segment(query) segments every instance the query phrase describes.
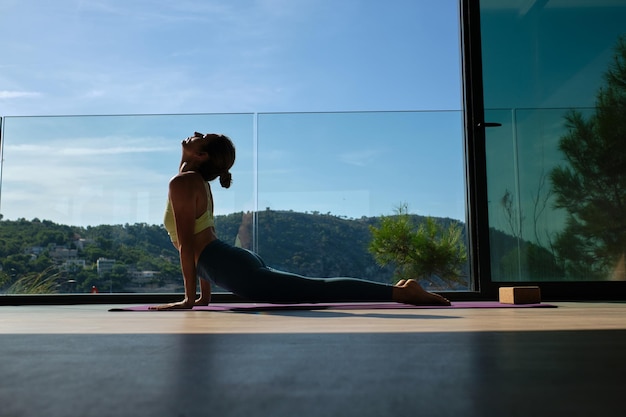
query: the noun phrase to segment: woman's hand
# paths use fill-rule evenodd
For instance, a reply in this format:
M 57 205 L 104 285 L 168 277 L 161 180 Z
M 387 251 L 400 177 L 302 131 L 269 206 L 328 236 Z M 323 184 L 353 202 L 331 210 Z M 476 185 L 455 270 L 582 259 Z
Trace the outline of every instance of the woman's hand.
M 188 309 L 192 309 L 194 305 L 194 301 L 193 300 L 185 299 L 185 300 L 178 302 L 171 303 L 149 307 L 150 310 L 167 310 Z

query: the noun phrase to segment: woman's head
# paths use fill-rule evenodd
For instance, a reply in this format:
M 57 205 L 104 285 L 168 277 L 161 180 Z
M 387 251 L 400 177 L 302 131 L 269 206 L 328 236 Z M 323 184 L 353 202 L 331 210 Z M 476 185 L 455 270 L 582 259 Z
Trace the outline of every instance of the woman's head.
M 183 141 L 183 149 L 188 149 L 202 156 L 202 160 L 196 169 L 201 174 L 205 181 L 211 181 L 219 177 L 221 186 L 225 188 L 229 188 L 232 181 L 232 176 L 229 171 L 235 161 L 235 148 L 231 140 L 227 136 L 220 134 L 204 134 L 195 132 L 194 135 Z

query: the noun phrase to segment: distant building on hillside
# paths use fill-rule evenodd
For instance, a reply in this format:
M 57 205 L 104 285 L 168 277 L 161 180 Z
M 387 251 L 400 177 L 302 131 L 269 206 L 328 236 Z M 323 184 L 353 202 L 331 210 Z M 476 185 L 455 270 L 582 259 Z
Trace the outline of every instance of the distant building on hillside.
M 134 283 L 139 284 L 145 284 L 153 280 L 159 275 L 160 271 L 146 270 L 138 271 L 134 270 L 130 271 L 130 275 Z
M 69 249 L 65 247 L 57 246 L 49 249 L 49 257 L 59 264 L 63 264 L 69 260 L 73 260 L 77 259 L 78 254 L 76 249 Z
M 100 258 L 97 261 L 97 274 L 100 276 L 104 274 L 112 272 L 113 268 L 114 265 L 116 261 L 114 259 Z
M 32 256 L 36 258 L 43 253 L 46 249 L 45 247 L 39 246 L 33 246 L 25 249 L 25 253 Z
M 60 267 L 61 269 L 65 271 L 74 271 L 87 268 L 86 267 L 86 261 L 83 259 L 67 259 Z
M 77 249 L 82 250 L 84 250 L 85 246 L 91 244 L 95 242 L 91 239 L 80 238 L 75 240 L 73 242 Z

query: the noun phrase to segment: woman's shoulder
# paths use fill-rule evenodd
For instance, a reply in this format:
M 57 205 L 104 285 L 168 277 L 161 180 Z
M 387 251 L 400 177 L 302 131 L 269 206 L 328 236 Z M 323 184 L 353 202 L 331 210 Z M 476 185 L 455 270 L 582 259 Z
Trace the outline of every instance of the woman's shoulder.
M 198 187 L 203 187 L 204 180 L 201 175 L 195 172 L 189 171 L 187 172 L 182 172 L 170 179 L 169 186 L 170 190 L 175 189 L 183 188 L 192 189 Z
M 200 174 L 194 171 L 188 171 L 184 172 L 181 172 L 176 175 L 170 179 L 170 184 L 175 183 L 200 183 L 200 184 L 204 182 L 204 180 Z

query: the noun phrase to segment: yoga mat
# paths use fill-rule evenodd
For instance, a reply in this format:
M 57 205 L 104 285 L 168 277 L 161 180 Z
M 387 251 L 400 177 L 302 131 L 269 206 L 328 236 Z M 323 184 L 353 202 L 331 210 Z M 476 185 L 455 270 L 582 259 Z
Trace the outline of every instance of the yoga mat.
M 452 309 L 475 308 L 552 308 L 556 307 L 555 305 L 539 303 L 535 304 L 503 304 L 496 301 L 480 301 L 478 302 L 470 301 L 452 302 L 452 306 L 418 306 L 396 303 L 328 303 L 306 304 L 280 304 L 258 303 L 217 303 L 206 306 L 196 306 L 191 311 L 226 311 L 237 312 L 266 311 L 313 310 L 344 310 L 367 309 Z M 150 305 L 143 305 L 139 306 L 134 306 L 118 308 L 112 308 L 108 311 L 114 312 L 127 311 L 159 311 L 149 309 Z M 167 311 L 189 311 L 191 310 L 164 310 Z

